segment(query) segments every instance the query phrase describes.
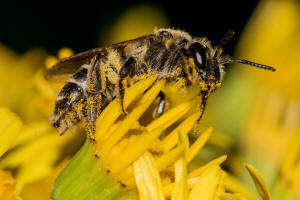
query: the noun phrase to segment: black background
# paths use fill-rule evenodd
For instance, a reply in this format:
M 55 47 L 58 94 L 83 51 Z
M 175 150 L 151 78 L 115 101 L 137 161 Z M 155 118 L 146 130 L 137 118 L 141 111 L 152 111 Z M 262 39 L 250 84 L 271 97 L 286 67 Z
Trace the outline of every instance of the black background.
M 193 36 L 207 36 L 215 45 L 230 28 L 236 32 L 236 37 L 232 39 L 231 44 L 226 48 L 228 53 L 232 52 L 240 34 L 247 23 L 258 1 L 235 1 L 231 0 L 221 1 L 191 1 L 183 0 L 178 3 L 174 1 L 114 1 L 99 1 L 96 3 L 85 1 L 81 1 L 77 3 L 74 1 L 69 3 L 49 1 L 34 3 L 26 1 L 22 3 L 10 1 L 1 6 L 0 19 L 0 42 L 18 52 L 22 53 L 33 47 L 41 47 L 54 54 L 62 47 L 68 46 L 76 52 L 80 52 L 97 47 L 98 43 L 99 27 L 108 25 L 114 22 L 123 11 L 131 6 L 147 2 L 155 5 L 161 8 L 169 18 L 172 27 L 182 29 L 188 32 Z

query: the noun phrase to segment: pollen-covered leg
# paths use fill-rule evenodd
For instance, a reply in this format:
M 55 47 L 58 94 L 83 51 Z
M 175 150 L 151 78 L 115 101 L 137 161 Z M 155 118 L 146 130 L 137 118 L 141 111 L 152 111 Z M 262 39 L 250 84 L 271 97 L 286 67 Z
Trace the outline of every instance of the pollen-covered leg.
M 199 125 L 200 121 L 203 117 L 207 103 L 207 99 L 206 97 L 202 97 L 202 101 L 199 107 L 199 109 L 201 113 L 194 126 L 194 135 L 197 136 L 199 131 Z
M 124 98 L 125 90 L 127 87 L 127 81 L 126 79 L 134 69 L 134 66 L 136 63 L 135 59 L 132 57 L 130 57 L 121 68 L 119 74 L 119 79 L 117 87 L 117 97 L 120 103 L 120 105 L 124 114 L 127 114 L 127 112 L 124 107 Z
M 92 59 L 88 73 L 87 80 L 87 111 L 88 109 L 87 116 L 87 133 L 91 141 L 95 141 L 94 135 L 96 128 L 95 123 L 97 119 L 101 112 L 101 106 L 102 96 L 100 92 L 101 86 L 101 84 L 99 78 L 99 71 L 101 60 L 101 55 L 99 54 Z

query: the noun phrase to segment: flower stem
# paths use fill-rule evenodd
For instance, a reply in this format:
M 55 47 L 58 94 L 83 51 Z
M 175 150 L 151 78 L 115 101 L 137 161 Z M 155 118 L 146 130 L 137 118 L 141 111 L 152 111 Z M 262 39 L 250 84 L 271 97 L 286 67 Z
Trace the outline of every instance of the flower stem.
M 73 199 L 80 200 L 95 199 L 100 200 L 123 199 L 137 199 L 136 193 L 130 193 L 123 189 L 120 184 L 111 177 L 101 165 L 101 160 L 96 158 L 94 155 L 92 146 L 87 140 L 80 150 L 74 157 L 69 164 L 63 171 L 60 175 L 56 180 L 53 186 L 53 190 L 51 196 L 52 200 L 64 200 Z

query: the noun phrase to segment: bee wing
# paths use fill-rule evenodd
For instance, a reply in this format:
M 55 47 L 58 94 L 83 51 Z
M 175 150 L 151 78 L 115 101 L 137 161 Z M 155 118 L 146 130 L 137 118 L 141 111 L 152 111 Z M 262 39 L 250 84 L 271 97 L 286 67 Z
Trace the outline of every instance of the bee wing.
M 63 59 L 60 61 L 46 72 L 45 77 L 47 80 L 56 81 L 62 79 L 62 80 L 70 75 L 74 73 L 84 64 L 88 63 L 94 56 L 102 51 L 106 48 L 116 48 L 123 47 L 131 43 L 138 42 L 140 42 L 148 40 L 151 38 L 155 37 L 154 33 L 149 35 L 141 36 L 141 37 L 134 39 L 114 44 L 111 45 L 106 47 L 93 49 L 88 51 L 83 52 L 67 58 Z
M 102 48 L 98 48 L 83 52 L 67 58 L 62 59 L 46 72 L 45 77 L 48 81 L 49 80 L 53 81 L 62 78 L 60 77 L 65 77 L 74 73 L 84 64 L 88 63 L 94 56 L 102 51 Z

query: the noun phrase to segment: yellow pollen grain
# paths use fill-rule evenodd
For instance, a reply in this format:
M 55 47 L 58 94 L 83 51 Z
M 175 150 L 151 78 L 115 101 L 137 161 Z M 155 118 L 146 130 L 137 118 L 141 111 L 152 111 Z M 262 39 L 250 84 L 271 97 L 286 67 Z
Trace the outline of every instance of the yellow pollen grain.
M 185 85 L 185 80 L 182 78 L 178 78 L 177 82 L 175 83 L 175 87 L 178 89 L 184 87 Z
M 208 89 L 208 88 L 205 82 L 203 81 L 201 81 L 200 84 L 201 91 L 207 91 Z

